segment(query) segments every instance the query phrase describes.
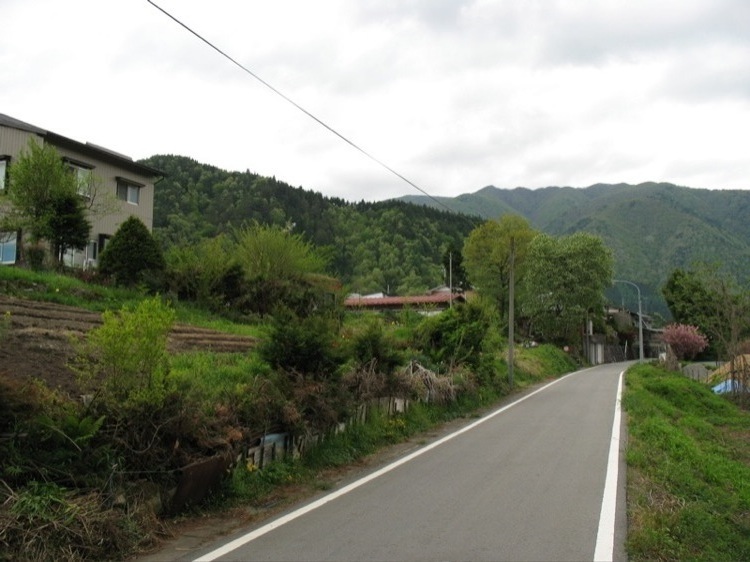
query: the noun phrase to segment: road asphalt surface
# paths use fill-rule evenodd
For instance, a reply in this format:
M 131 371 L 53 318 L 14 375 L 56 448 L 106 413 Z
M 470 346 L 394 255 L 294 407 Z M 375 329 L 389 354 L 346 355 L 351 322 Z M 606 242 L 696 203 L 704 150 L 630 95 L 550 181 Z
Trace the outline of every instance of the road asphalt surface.
M 625 476 L 620 429 L 624 424 L 618 416 L 621 374 L 628 364 L 609 364 L 582 370 L 523 394 L 511 402 L 436 442 L 426 443 L 411 454 L 337 490 L 333 490 L 256 527 L 248 528 L 184 555 L 183 560 L 353 561 L 392 560 L 414 561 L 587 560 L 625 560 Z

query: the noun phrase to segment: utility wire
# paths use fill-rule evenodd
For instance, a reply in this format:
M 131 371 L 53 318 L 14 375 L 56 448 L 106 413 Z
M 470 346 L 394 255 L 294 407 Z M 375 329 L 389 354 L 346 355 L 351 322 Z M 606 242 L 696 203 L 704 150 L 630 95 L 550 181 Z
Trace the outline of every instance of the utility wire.
M 245 66 L 170 13 L 151 0 L 145 0 L 150 4 L 218 53 L 258 81 L 287 102 L 361 153 L 417 190 L 448 211 L 453 212 L 449 207 L 400 173 L 362 148 L 293 100 Z

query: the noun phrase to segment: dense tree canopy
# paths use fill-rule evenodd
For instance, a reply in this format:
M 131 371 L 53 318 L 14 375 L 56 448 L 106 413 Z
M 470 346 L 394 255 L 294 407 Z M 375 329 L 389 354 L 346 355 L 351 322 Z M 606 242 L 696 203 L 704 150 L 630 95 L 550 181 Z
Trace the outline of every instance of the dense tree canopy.
M 529 245 L 527 260 L 527 269 L 524 281 L 526 295 L 522 308 L 524 314 L 530 318 L 534 332 L 550 340 L 573 343 L 578 341 L 581 327 L 589 313 L 600 314 L 605 303 L 604 290 L 612 284 L 613 266 L 612 254 L 599 237 L 586 233 L 577 233 L 566 237 L 556 238 L 543 234 L 538 235 Z
M 526 261 L 527 249 L 537 233 L 524 218 L 517 215 L 505 215 L 498 221 L 487 221 L 473 230 L 469 235 L 464 246 L 464 264 L 471 284 L 482 294 L 496 302 L 502 317 L 507 309 L 510 271 L 511 238 L 515 246 L 515 268 L 517 281 L 522 279 Z
M 697 263 L 694 268 L 687 270 L 678 269 L 673 271 L 663 289 L 664 296 L 675 319 L 682 323 L 694 325 L 709 337 L 710 346 L 709 353 L 727 359 L 739 354 L 739 344 L 750 335 L 750 293 L 738 285 L 732 276 L 716 267 Z
M 455 243 L 450 243 L 443 254 L 442 262 L 445 273 L 445 285 L 451 286 L 453 290 L 468 291 L 471 287 L 463 262 L 463 255 L 461 250 Z
M 662 289 L 663 296 L 676 323 L 700 326 L 704 325 L 706 319 L 715 307 L 713 303 L 715 296 L 711 294 L 702 275 L 695 271 L 677 268 L 669 276 Z
M 446 281 L 442 259 L 448 245 L 460 248 L 466 235 L 479 223 L 480 219 L 396 201 L 373 203 L 351 203 L 292 186 L 272 178 L 265 178 L 251 172 L 227 172 L 184 157 L 155 156 L 144 162 L 166 172 L 166 177 L 156 189 L 154 216 L 154 234 L 166 249 L 197 244 L 201 240 L 253 224 L 288 229 L 317 247 L 327 260 L 327 272 L 336 277 L 351 291 L 363 293 L 419 294 Z

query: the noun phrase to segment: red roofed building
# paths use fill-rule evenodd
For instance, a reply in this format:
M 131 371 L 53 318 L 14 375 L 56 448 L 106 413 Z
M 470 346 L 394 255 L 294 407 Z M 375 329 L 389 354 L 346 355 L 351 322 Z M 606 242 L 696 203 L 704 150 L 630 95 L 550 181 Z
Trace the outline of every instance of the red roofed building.
M 349 309 L 369 310 L 378 311 L 390 310 L 417 309 L 426 313 L 442 311 L 450 307 L 452 303 L 462 303 L 466 301 L 464 294 L 441 291 L 425 295 L 409 296 L 369 296 L 351 295 L 344 302 L 344 306 Z

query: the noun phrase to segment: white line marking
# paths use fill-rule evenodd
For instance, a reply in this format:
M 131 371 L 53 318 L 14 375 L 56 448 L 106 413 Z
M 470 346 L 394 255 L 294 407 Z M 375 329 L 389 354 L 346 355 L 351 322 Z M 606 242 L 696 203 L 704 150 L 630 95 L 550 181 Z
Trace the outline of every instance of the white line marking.
M 346 486 L 248 533 L 198 558 L 193 562 L 211 562 L 280 527 L 344 495 L 412 460 L 456 437 L 476 427 L 563 380 L 569 377 L 586 371 L 587 369 L 571 373 L 553 381 L 538 389 L 472 423 L 376 471 Z
M 611 438 L 608 459 L 607 471 L 602 500 L 594 557 L 595 562 L 612 561 L 614 556 L 614 542 L 619 462 L 621 415 L 621 401 L 624 371 L 622 371 L 619 376 Z

